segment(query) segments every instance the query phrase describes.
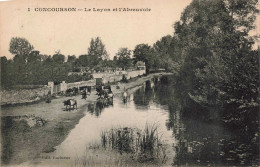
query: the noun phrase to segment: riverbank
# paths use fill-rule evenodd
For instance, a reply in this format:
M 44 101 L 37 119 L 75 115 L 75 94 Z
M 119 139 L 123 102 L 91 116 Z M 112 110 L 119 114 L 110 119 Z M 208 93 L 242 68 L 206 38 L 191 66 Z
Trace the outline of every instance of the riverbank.
M 54 151 L 54 147 L 60 144 L 66 137 L 84 115 L 85 111 L 87 110 L 88 104 L 95 103 L 97 96 L 95 91 L 93 91 L 90 96 L 88 96 L 87 100 L 83 100 L 80 96 L 72 97 L 78 101 L 78 110 L 64 111 L 63 101 L 70 97 L 58 97 L 57 99 L 53 99 L 50 104 L 43 102 L 35 104 L 11 107 L 6 107 L 1 109 L 2 129 L 2 139 L 3 147 L 2 152 L 3 156 L 2 161 L 5 164 L 19 164 L 26 161 L 33 159 L 37 157 L 43 152 L 50 152 Z M 123 89 L 129 89 L 143 84 L 145 81 L 150 79 L 157 75 L 163 75 L 166 73 L 159 73 L 141 77 L 143 78 L 138 78 L 133 81 L 128 83 L 124 83 L 120 84 L 120 89 L 116 89 L 116 85 L 112 85 L 111 89 L 117 97 L 125 90 Z M 40 127 L 36 126 L 31 127 L 25 124 L 23 120 L 16 121 L 12 121 L 11 117 L 18 116 L 23 116 L 25 115 L 30 116 L 39 117 L 46 121 L 46 125 Z M 10 126 L 14 126 L 10 130 Z M 10 124 L 10 119 L 12 123 Z

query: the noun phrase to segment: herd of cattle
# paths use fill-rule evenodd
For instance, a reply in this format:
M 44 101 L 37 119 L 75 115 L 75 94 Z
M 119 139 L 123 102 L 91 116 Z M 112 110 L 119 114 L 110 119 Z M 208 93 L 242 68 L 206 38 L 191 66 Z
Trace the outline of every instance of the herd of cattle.
M 106 106 L 113 105 L 113 98 L 114 96 L 110 85 L 98 85 L 97 87 L 96 85 L 96 90 L 98 97 L 96 103 L 99 107 L 103 107 L 102 108 Z M 83 87 L 85 88 L 80 88 L 80 90 L 77 88 L 68 89 L 65 95 L 68 96 L 75 96 L 79 94 L 79 92 L 82 96 L 82 99 L 85 99 L 86 101 L 87 97 L 91 94 L 91 87 Z M 66 107 L 66 111 L 69 110 L 73 109 L 77 109 L 77 100 L 73 99 L 68 99 L 63 102 L 65 107 Z M 125 103 L 125 100 L 124 101 Z

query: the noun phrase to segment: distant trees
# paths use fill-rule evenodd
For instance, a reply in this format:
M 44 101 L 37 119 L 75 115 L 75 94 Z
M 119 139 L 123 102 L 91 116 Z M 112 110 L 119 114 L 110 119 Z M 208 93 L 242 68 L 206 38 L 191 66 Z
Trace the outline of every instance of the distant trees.
M 131 57 L 131 50 L 128 50 L 128 48 L 120 48 L 116 54 L 115 61 L 116 59 L 117 65 L 118 66 L 123 69 L 125 70 L 129 68 L 131 66 L 132 62 L 130 55 Z
M 70 71 L 78 72 L 83 69 L 100 71 L 104 71 L 106 69 L 114 69 L 118 66 L 113 60 L 109 60 L 107 52 L 103 43 L 99 37 L 91 39 L 90 46 L 88 49 L 88 54 L 80 55 L 78 58 L 74 55 L 69 55 L 66 63 L 66 56 L 62 54 L 60 50 L 56 51 L 53 56 L 49 55 L 43 55 L 38 51 L 34 49 L 33 45 L 29 43 L 27 39 L 23 38 L 15 37 L 10 40 L 10 45 L 9 52 L 15 55 L 10 61 L 5 57 L 1 57 L 1 88 L 9 88 L 16 85 L 47 84 L 48 81 L 53 81 L 56 83 L 63 81 L 72 82 L 74 81 L 87 80 L 91 78 L 89 74 L 85 74 L 84 76 L 67 76 Z
M 68 55 L 67 63 L 67 67 L 69 71 L 71 71 L 75 70 L 76 65 L 77 63 L 77 59 L 75 55 Z
M 173 39 L 173 37 L 169 35 L 162 37 L 161 39 L 156 42 L 153 46 L 156 57 L 155 63 L 154 66 L 155 70 L 157 68 L 163 68 L 167 70 L 168 71 L 173 71 L 174 69 L 174 63 L 173 56 L 171 55 L 174 49 L 174 46 L 172 41 Z
M 0 60 L 0 79 L 1 87 L 9 84 L 12 84 L 13 81 L 12 80 L 11 74 L 13 74 L 14 73 L 12 69 L 12 64 L 11 60 L 6 60 L 8 59 L 4 56 L 5 57 L 1 57 Z
M 72 63 L 76 62 L 76 58 L 77 59 L 75 55 L 70 56 L 69 54 L 68 57 L 67 63 L 68 61 L 68 63 Z
M 33 46 L 24 38 L 15 37 L 11 39 L 10 45 L 9 52 L 15 55 L 12 60 L 7 60 L 6 57 L 1 57 L 1 88 L 9 88 L 15 85 L 32 85 L 47 84 L 48 81 L 53 81 L 58 82 L 66 80 L 68 71 L 69 69 L 65 63 L 65 56 L 60 53 L 60 51 L 56 52 L 53 56 L 41 55 L 39 51 L 33 50 Z
M 10 77 L 14 79 L 15 80 L 11 83 L 17 83 L 25 84 L 28 80 L 28 62 L 28 58 L 30 58 L 30 61 L 31 61 L 31 57 L 29 55 L 33 49 L 33 47 L 25 38 L 15 37 L 16 38 L 12 38 L 10 42 L 9 49 L 10 53 L 14 54 L 13 62 L 12 64 L 12 68 L 11 72 L 13 72 L 8 76 Z M 31 64 L 31 62 L 29 63 Z
M 57 53 L 55 53 L 52 58 L 54 62 L 56 62 L 58 64 L 63 64 L 65 60 L 65 56 L 63 55 L 59 52 Z
M 134 50 L 133 55 L 135 63 L 138 61 L 142 61 L 145 62 L 146 68 L 146 73 L 148 74 L 150 73 L 150 69 L 153 64 L 154 53 L 152 47 L 147 44 L 140 44 L 136 46 Z
M 10 53 L 11 53 L 15 55 L 21 56 L 25 56 L 29 54 L 34 48 L 33 45 L 30 44 L 27 39 L 18 37 L 13 37 L 15 38 L 12 38 L 10 42 L 9 49 Z
M 109 58 L 108 54 L 106 50 L 105 46 L 101 40 L 101 38 L 100 37 L 96 37 L 95 39 L 92 38 L 90 43 L 90 47 L 88 49 L 88 53 L 89 59 L 91 62 L 90 67 L 92 68 L 98 64 L 100 62 L 98 61 L 104 60 Z
M 80 55 L 79 58 L 74 61 L 75 66 L 72 68 L 77 69 L 77 67 L 87 67 L 90 69 L 100 70 L 104 64 L 107 64 L 101 61 L 107 61 L 109 58 L 108 54 L 106 50 L 105 46 L 101 40 L 100 36 L 95 38 L 92 38 L 90 42 L 90 46 L 88 49 L 88 53 L 86 54 Z M 72 58 L 73 57 L 68 57 L 68 61 L 71 65 Z
M 38 51 L 31 51 L 28 56 L 27 60 L 26 69 L 26 84 L 37 84 L 40 77 L 39 74 L 41 74 L 41 59 L 40 52 Z

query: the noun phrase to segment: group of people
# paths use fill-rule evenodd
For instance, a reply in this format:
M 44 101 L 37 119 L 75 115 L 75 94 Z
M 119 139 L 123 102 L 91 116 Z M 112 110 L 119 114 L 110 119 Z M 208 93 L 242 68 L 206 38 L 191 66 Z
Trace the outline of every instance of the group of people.
M 100 98 L 113 98 L 113 93 L 111 89 L 111 86 L 109 85 L 104 86 L 104 84 L 100 84 L 102 85 L 98 85 L 96 88 L 97 94 L 99 97 Z M 87 95 L 90 95 L 90 92 L 88 88 L 86 91 L 86 88 L 84 88 L 81 94 L 82 94 L 82 99 L 85 99 L 86 101 Z
M 110 85 L 106 85 L 103 84 L 99 85 L 96 87 L 97 94 L 99 97 L 97 98 L 97 102 L 99 105 L 105 107 L 103 106 L 107 106 L 113 104 L 113 96 L 114 96 Z
M 101 98 L 109 99 L 113 99 L 113 95 L 114 96 L 110 85 L 106 85 L 106 87 L 103 83 L 102 85 L 97 86 L 96 91 L 97 89 L 97 95 L 99 96 L 99 100 Z M 126 103 L 127 101 L 128 94 L 126 89 L 124 87 L 123 98 L 123 102 Z
M 102 85 L 98 85 L 96 88 L 97 94 L 99 97 L 100 98 L 113 98 L 113 93 L 111 89 L 111 87 L 112 86 L 108 85 L 100 84 Z

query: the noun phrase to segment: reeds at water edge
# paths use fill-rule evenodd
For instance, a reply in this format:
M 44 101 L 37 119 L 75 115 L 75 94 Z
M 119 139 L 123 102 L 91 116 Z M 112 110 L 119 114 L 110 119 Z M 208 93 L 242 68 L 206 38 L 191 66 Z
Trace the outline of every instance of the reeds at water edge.
M 102 131 L 100 136 L 101 138 L 102 147 L 106 149 L 112 149 L 117 150 L 120 154 L 125 153 L 130 153 L 134 160 L 141 162 L 159 160 L 164 163 L 167 157 L 165 151 L 166 149 L 162 141 L 159 136 L 158 128 L 154 125 L 156 124 L 150 125 L 146 124 L 144 130 L 142 130 L 135 128 L 124 127 L 122 128 L 113 128 L 109 130 L 105 131 Z

